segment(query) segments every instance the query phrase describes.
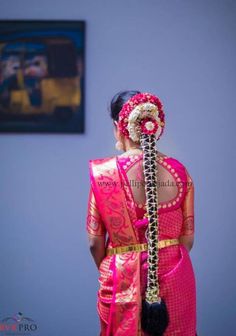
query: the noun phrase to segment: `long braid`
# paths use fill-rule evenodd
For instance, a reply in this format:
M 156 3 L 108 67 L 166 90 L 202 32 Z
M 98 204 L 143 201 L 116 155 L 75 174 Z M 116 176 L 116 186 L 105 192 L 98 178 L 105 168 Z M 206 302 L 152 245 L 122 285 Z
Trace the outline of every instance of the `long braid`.
M 148 272 L 147 281 L 146 299 L 150 304 L 159 300 L 159 286 L 157 277 L 158 259 L 158 227 L 159 229 L 158 220 L 158 201 L 157 178 L 157 158 L 156 143 L 156 139 L 155 135 L 141 134 L 140 142 L 143 152 L 143 167 L 145 183 L 145 189 L 147 209 L 147 215 L 149 220 L 148 229 Z
M 162 336 L 164 333 L 169 323 L 169 314 L 164 300 L 159 295 L 158 268 L 158 231 L 159 227 L 158 214 L 158 190 L 157 188 L 158 176 L 156 142 L 160 137 L 163 132 L 164 126 L 164 114 L 160 100 L 155 96 L 148 93 L 144 93 L 135 95 L 124 104 L 120 112 L 118 125 L 122 134 L 128 138 L 141 145 L 143 152 L 143 168 L 145 184 L 145 189 L 147 209 L 148 225 L 148 263 L 147 286 L 145 294 L 145 299 L 142 300 L 142 308 L 141 325 L 143 330 L 151 336 Z
M 148 223 L 148 261 L 147 286 L 145 294 L 145 298 L 142 302 L 142 312 L 141 323 L 143 330 L 151 336 L 162 336 L 164 333 L 169 323 L 169 314 L 164 300 L 159 295 L 158 266 L 158 238 L 159 232 L 158 209 L 158 190 L 157 185 L 158 179 L 157 177 L 158 173 L 156 143 L 156 136 L 153 134 L 149 134 L 141 133 L 140 138 L 140 142 L 143 152 L 143 168 L 145 184 L 145 188 Z

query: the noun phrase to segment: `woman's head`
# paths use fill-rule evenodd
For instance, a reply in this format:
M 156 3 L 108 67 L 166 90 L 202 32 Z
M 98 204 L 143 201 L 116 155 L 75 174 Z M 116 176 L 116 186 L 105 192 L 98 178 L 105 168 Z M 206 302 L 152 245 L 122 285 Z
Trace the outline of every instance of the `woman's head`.
M 140 143 L 142 133 L 151 134 L 155 134 L 157 141 L 163 132 L 165 123 L 165 117 L 162 104 L 158 97 L 149 93 L 142 93 L 139 91 L 122 91 L 116 94 L 113 98 L 110 105 L 110 113 L 115 126 L 114 133 L 115 137 L 118 141 L 118 149 L 127 149 L 127 147 L 137 147 Z
M 127 90 L 125 91 L 121 91 L 116 94 L 112 99 L 110 105 L 110 115 L 113 121 L 114 125 L 114 135 L 117 141 L 116 146 L 117 150 L 124 150 L 130 147 L 135 147 L 135 145 L 132 140 L 128 139 L 126 139 L 122 133 L 120 131 L 118 126 L 119 114 L 124 104 L 131 98 L 140 92 L 136 90 Z

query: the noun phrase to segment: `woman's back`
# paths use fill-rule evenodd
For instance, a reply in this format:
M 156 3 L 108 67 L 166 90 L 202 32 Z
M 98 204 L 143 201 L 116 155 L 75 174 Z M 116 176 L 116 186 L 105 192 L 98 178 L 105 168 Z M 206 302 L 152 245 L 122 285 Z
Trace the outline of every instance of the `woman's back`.
M 138 208 L 145 208 L 146 199 L 145 194 L 145 186 L 143 168 L 143 157 L 142 153 L 134 155 L 119 155 L 118 160 L 126 174 L 135 203 Z M 179 193 L 176 181 L 176 176 L 174 176 L 174 167 L 171 172 L 168 166 L 167 161 L 168 157 L 163 154 L 162 155 L 158 155 L 157 159 L 158 175 L 157 174 L 158 182 L 158 194 L 159 204 L 163 205 L 171 202 L 177 199 Z
M 157 157 L 158 197 L 159 202 L 158 211 L 160 220 L 164 221 L 164 218 L 174 218 L 175 225 L 166 227 L 162 224 L 160 227 L 160 235 L 170 236 L 173 229 L 173 235 L 190 234 L 194 232 L 193 213 L 193 208 L 188 200 L 189 198 L 189 193 L 193 191 L 193 185 L 192 180 L 185 166 L 179 161 L 173 158 L 159 152 Z M 146 212 L 146 207 L 145 186 L 143 170 L 143 153 L 132 155 L 122 155 L 118 156 L 119 168 L 121 172 L 122 182 L 126 191 L 127 198 L 135 208 L 136 213 L 138 218 L 142 218 Z M 192 215 L 192 225 L 189 224 L 189 219 Z M 185 228 L 185 221 L 188 216 L 188 224 Z M 180 225 L 177 227 L 176 223 L 180 221 Z M 187 201 L 187 207 L 185 201 Z
M 159 240 L 179 238 L 182 235 L 189 234 L 193 234 L 194 228 L 194 222 L 192 217 L 192 224 L 190 227 L 189 222 L 191 209 L 186 209 L 185 203 L 188 198 L 188 192 L 191 186 L 190 182 L 191 178 L 183 164 L 177 160 L 159 152 L 157 157 L 158 177 L 158 191 L 159 207 L 158 211 L 159 217 L 159 232 L 158 236 Z M 118 169 L 120 169 L 122 181 L 125 191 L 127 201 L 130 213 L 134 210 L 137 218 L 141 219 L 145 217 L 146 211 L 145 187 L 143 169 L 143 153 L 132 155 L 120 155 L 118 158 Z M 159 270 L 160 274 L 164 274 L 174 267 L 180 257 L 180 252 L 178 246 L 174 245 L 166 249 L 159 251 Z M 141 243 L 146 243 L 147 225 L 141 227 L 137 227 L 138 236 Z M 188 226 L 185 228 L 185 219 L 188 218 Z M 143 252 L 143 261 L 145 261 L 146 254 Z M 187 183 L 189 181 L 189 187 Z M 143 278 L 145 278 L 145 273 Z

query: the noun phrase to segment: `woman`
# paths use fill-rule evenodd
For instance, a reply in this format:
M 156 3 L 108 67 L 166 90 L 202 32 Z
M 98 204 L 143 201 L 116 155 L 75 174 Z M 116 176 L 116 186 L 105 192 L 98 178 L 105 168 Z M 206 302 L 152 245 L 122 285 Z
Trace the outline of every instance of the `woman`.
M 89 198 L 87 222 L 87 229 L 91 252 L 100 274 L 99 279 L 100 286 L 98 291 L 97 308 L 100 319 L 101 329 L 100 336 L 140 336 L 149 335 L 180 336 L 196 336 L 196 289 L 194 272 L 189 254 L 194 242 L 194 187 L 192 179 L 185 166 L 177 160 L 158 151 L 155 146 L 157 141 L 163 133 L 165 122 L 165 117 L 162 104 L 157 96 L 147 93 L 141 93 L 137 91 L 125 91 L 118 93 L 111 101 L 111 116 L 113 120 L 115 137 L 117 141 L 116 148 L 123 151 L 122 155 L 90 161 L 90 171 L 91 185 Z M 164 302 L 167 320 L 164 329 L 158 333 L 152 332 L 143 323 L 143 302 L 159 302 Z M 152 301 L 150 295 L 156 298 Z

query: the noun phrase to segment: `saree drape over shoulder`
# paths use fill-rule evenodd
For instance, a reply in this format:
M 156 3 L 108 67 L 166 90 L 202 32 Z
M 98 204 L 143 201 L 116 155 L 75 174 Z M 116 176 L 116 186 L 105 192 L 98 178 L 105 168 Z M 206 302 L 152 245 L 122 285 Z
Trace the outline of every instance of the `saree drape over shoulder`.
M 106 248 L 143 243 L 147 242 L 145 234 L 147 228 L 139 225 L 145 213 L 145 202 L 137 201 L 140 192 L 140 188 L 132 188 L 131 173 L 134 166 L 138 172 L 137 165 L 141 164 L 142 154 L 130 157 L 114 157 L 90 161 L 90 172 L 91 184 L 88 207 L 87 226 L 87 232 L 92 235 L 101 236 L 107 235 Z M 130 251 L 120 254 L 106 255 L 99 267 L 99 287 L 97 299 L 97 308 L 100 319 L 101 331 L 99 336 L 143 336 L 147 335 L 141 330 L 141 301 L 145 294 L 147 275 L 147 252 Z M 170 322 L 164 336 L 196 336 L 196 288 L 194 272 L 188 250 L 183 244 L 179 244 L 165 247 L 159 250 L 158 276 L 160 287 L 160 296 L 165 300 L 170 318 Z M 171 157 L 164 156 L 158 158 L 159 167 L 171 177 L 175 192 L 174 198 L 166 185 L 162 190 L 166 190 L 163 200 L 159 202 L 158 212 L 159 218 L 159 240 L 178 238 L 183 235 L 194 235 L 194 187 L 193 182 L 186 168 L 177 160 Z M 137 183 L 138 177 L 136 173 L 134 182 Z

